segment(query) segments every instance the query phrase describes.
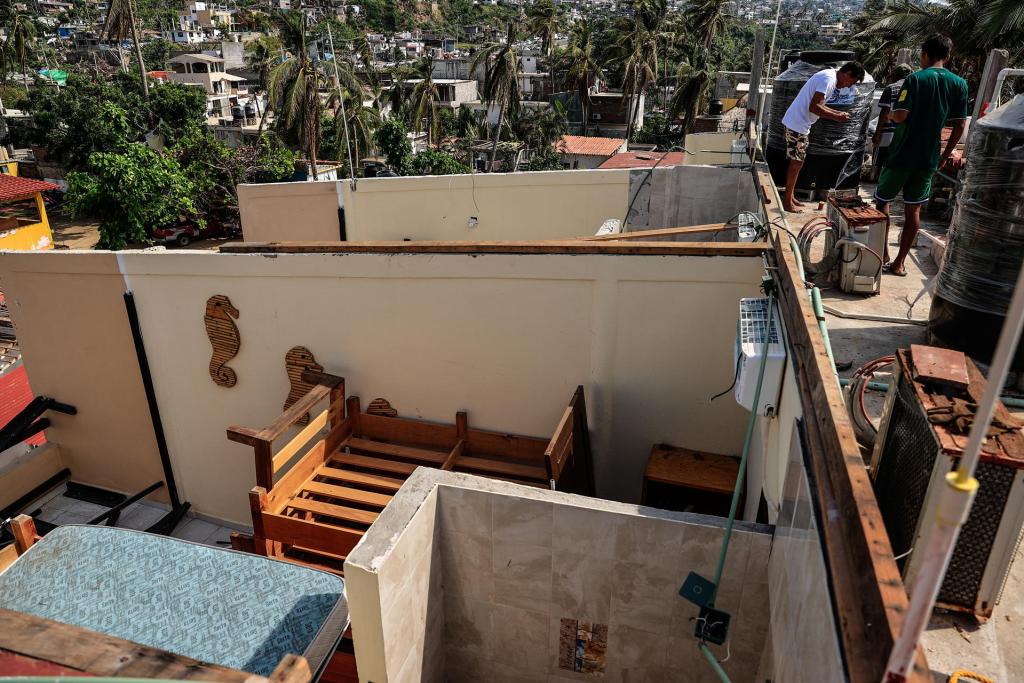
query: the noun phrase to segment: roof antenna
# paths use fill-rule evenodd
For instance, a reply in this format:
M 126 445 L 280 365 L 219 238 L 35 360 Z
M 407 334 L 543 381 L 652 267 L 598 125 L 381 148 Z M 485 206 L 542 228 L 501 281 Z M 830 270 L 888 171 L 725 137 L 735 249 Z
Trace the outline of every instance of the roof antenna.
M 342 119 L 349 166 L 350 183 L 353 190 L 356 189 L 357 184 L 347 121 L 347 117 L 343 94 L 341 88 L 339 72 L 337 62 L 337 54 L 334 46 L 332 33 L 329 23 L 327 29 L 335 76 L 337 92 L 341 108 Z

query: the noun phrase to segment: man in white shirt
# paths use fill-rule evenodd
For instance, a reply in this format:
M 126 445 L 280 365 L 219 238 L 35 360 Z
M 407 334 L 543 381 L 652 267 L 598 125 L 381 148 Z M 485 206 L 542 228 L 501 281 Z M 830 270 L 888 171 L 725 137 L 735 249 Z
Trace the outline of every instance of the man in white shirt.
M 785 127 L 786 153 L 789 162 L 783 206 L 786 211 L 798 213 L 803 204 L 794 199 L 795 185 L 805 159 L 809 140 L 808 135 L 813 124 L 821 117 L 840 122 L 849 121 L 850 114 L 824 106 L 837 90 L 841 90 L 861 82 L 865 74 L 865 68 L 856 62 L 849 62 L 839 69 L 827 68 L 816 73 L 806 82 L 788 109 L 782 120 Z

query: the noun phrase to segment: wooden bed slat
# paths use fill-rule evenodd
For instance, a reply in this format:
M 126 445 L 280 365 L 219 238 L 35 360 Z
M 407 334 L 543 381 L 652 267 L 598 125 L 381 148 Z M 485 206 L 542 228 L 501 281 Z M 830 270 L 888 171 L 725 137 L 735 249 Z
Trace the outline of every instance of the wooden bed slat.
M 459 458 L 456 468 L 460 470 L 468 469 L 485 472 L 491 472 L 516 477 L 521 477 L 541 481 L 547 481 L 547 474 L 543 467 L 525 464 L 465 456 Z
M 288 503 L 286 507 L 356 523 L 370 525 L 375 521 L 379 513 L 303 498 L 293 498 Z
M 362 537 L 364 531 L 323 524 L 311 521 L 269 513 L 262 513 L 263 528 L 267 538 L 310 547 L 321 547 L 333 553 L 348 554 Z
M 393 496 L 315 481 L 310 481 L 303 485 L 302 491 L 321 496 L 328 496 L 335 499 L 383 508 L 390 502 Z
M 448 455 L 448 450 L 443 452 L 396 444 L 379 442 L 360 438 L 353 437 L 347 440 L 346 445 L 351 449 L 392 457 L 421 461 L 439 464 L 444 462 Z
M 398 490 L 404 482 L 404 480 L 324 466 L 318 469 L 315 475 L 329 479 L 394 492 Z
M 408 476 L 416 469 L 417 465 L 409 463 L 386 460 L 378 458 L 356 454 L 345 453 L 339 454 L 332 458 L 332 462 L 346 465 L 371 469 Z

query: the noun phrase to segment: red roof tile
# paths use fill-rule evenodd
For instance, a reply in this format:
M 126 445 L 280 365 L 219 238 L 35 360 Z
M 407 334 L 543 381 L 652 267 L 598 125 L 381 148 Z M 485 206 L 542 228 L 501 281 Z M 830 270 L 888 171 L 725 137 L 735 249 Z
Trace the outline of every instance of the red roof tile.
M 20 366 L 0 376 L 0 426 L 5 426 L 34 398 L 24 366 Z M 46 443 L 45 435 L 41 432 L 26 440 L 26 443 L 36 446 L 40 446 Z
M 7 201 L 21 199 L 32 196 L 37 192 L 42 192 L 59 189 L 57 185 L 50 183 L 29 178 L 4 174 L 0 174 L 0 201 Z
M 684 152 L 622 152 L 614 155 L 601 164 L 598 168 L 604 169 L 647 168 L 654 167 L 656 163 L 659 168 L 683 164 Z
M 557 151 L 564 154 L 591 156 L 610 156 L 614 154 L 625 144 L 625 140 L 620 138 L 589 137 L 581 136 L 563 135 L 556 145 Z

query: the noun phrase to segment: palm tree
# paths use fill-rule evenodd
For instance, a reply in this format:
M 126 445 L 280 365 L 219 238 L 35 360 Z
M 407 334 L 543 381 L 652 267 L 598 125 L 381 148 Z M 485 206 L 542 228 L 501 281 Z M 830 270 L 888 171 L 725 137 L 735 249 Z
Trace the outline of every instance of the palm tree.
M 333 133 L 336 144 L 334 152 L 337 159 L 346 159 L 344 144 L 345 137 L 342 125 L 347 126 L 354 151 L 353 162 L 358 164 L 363 152 L 368 152 L 372 148 L 373 134 L 381 122 L 380 112 L 374 108 L 364 106 L 362 97 L 346 91 L 342 95 L 345 99 L 343 109 L 336 90 L 328 100 L 328 106 L 334 109 Z M 353 178 L 355 174 L 353 169 Z
M 656 81 L 658 59 L 657 57 L 658 47 L 657 34 L 648 28 L 643 20 L 638 17 L 633 22 L 631 30 L 623 35 L 620 41 L 620 48 L 626 56 L 623 85 L 624 101 L 632 107 L 627 116 L 626 140 L 631 139 L 640 114 L 641 99 L 651 83 Z
M 439 89 L 432 77 L 433 65 L 433 60 L 432 56 L 425 56 L 416 67 L 420 79 L 413 88 L 411 98 L 413 109 L 413 130 L 418 133 L 426 129 L 428 146 L 434 142 L 437 135 L 440 118 L 438 103 L 440 98 Z
M 590 89 L 601 70 L 600 66 L 596 58 L 592 36 L 591 29 L 588 23 L 584 21 L 574 26 L 572 39 L 566 59 L 566 79 L 570 86 L 576 90 L 582 111 L 583 120 L 582 125 L 582 135 L 587 136 L 590 111 L 592 101 Z
M 133 43 L 136 59 L 139 67 L 143 98 L 148 102 L 149 94 L 148 81 L 135 19 L 135 10 L 132 0 L 110 0 L 109 6 L 105 22 L 101 32 L 104 37 L 118 41 L 119 46 L 130 34 Z
M 675 91 L 669 105 L 669 111 L 674 116 L 680 116 L 684 119 L 683 130 L 685 140 L 685 134 L 692 131 L 702 102 L 707 98 L 716 74 L 716 68 L 711 59 L 710 54 L 716 38 L 724 31 L 725 25 L 724 7 L 726 0 L 697 0 L 692 5 L 688 17 L 691 40 L 686 51 L 688 55 L 687 61 L 677 69 Z
M 10 16 L 6 29 L 7 35 L 4 45 L 4 53 L 9 56 L 4 59 L 5 62 L 14 57 L 19 61 L 27 90 L 29 81 L 27 74 L 26 63 L 30 48 L 35 39 L 36 33 L 36 27 L 32 17 L 15 10 Z
M 295 132 L 308 157 L 313 180 L 317 177 L 316 157 L 320 126 L 321 104 L 319 96 L 319 71 L 308 55 L 306 36 L 306 15 L 299 6 L 299 11 L 277 13 L 280 35 L 290 50 L 285 59 L 272 70 L 270 74 L 268 106 L 281 113 L 281 122 L 284 127 Z
M 485 76 L 481 98 L 488 105 L 499 104 L 499 113 L 490 155 L 489 168 L 493 169 L 500 137 L 501 129 L 505 121 L 506 112 L 514 116 L 518 113 L 520 98 L 518 74 L 518 62 L 515 49 L 516 37 L 515 24 L 510 22 L 507 29 L 506 40 L 487 45 L 474 55 L 470 65 L 469 73 L 474 73 L 480 64 L 485 65 Z
M 245 49 L 245 59 L 246 67 L 259 75 L 261 86 L 266 94 L 268 90 L 271 72 L 275 65 L 281 61 L 281 47 L 280 40 L 273 36 L 262 35 L 246 44 Z M 269 97 L 266 102 L 261 115 L 258 131 L 262 135 L 269 110 Z M 258 106 L 258 99 L 254 98 Z
M 542 38 L 542 50 L 546 53 L 553 95 L 555 91 L 555 74 L 554 51 L 557 33 L 559 27 L 560 19 L 557 9 L 552 0 L 536 0 L 526 12 L 527 22 L 527 29 L 532 35 Z

